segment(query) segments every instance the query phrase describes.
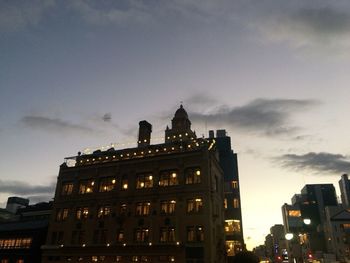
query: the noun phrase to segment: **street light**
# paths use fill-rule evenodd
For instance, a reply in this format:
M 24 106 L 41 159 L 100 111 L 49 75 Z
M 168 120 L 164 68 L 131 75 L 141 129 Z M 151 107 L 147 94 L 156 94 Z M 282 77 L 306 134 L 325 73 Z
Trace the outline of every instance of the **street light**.
M 293 239 L 294 235 L 293 233 L 286 233 L 285 236 L 286 240 L 289 240 Z
M 305 218 L 304 217 L 303 222 L 305 225 L 310 225 L 311 223 L 311 219 L 309 218 Z

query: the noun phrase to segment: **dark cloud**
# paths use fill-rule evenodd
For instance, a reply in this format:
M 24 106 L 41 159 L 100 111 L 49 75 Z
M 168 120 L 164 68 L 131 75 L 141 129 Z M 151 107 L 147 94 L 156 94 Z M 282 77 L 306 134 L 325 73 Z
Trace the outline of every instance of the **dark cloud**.
M 269 13 L 259 14 L 257 19 L 251 23 L 269 40 L 286 43 L 293 47 L 301 49 L 311 50 L 315 48 L 322 50 L 328 50 L 341 51 L 349 47 L 350 39 L 350 12 L 347 11 L 350 7 L 349 3 L 333 2 L 326 6 L 320 2 L 305 3 L 296 1 L 292 4 L 286 4 L 279 8 L 273 8 Z
M 25 182 L 19 181 L 4 180 L 0 180 L 0 193 L 4 193 L 22 196 L 35 195 L 35 196 L 40 195 L 54 195 L 55 188 L 55 184 L 53 183 L 49 185 L 32 185 Z
M 112 117 L 111 113 L 105 113 L 102 118 L 103 121 L 106 122 L 111 122 L 112 118 Z
M 190 113 L 192 121 L 204 121 L 210 124 L 225 124 L 226 126 L 230 126 L 236 129 L 240 129 L 245 131 L 269 135 L 287 134 L 295 132 L 298 128 L 293 126 L 289 126 L 290 116 L 295 113 L 303 111 L 318 104 L 318 102 L 313 100 L 274 99 L 256 99 L 243 106 L 239 107 L 230 108 L 226 106 L 221 106 L 215 110 L 208 113 L 204 113 L 194 112 Z
M 186 99 L 184 102 L 187 105 L 197 105 L 201 106 L 206 105 L 204 106 L 211 105 L 212 105 L 218 102 L 217 101 L 214 96 L 208 96 L 200 93 L 196 93 L 198 94 L 195 94 Z
M 95 130 L 86 126 L 75 124 L 73 124 L 64 120 L 62 120 L 58 118 L 53 118 L 38 116 L 25 116 L 21 119 L 21 123 L 30 128 L 48 131 L 50 132 L 69 133 L 92 133 L 96 132 Z
M 350 170 L 350 159 L 343 155 L 339 154 L 335 154 L 323 152 L 320 153 L 311 152 L 299 155 L 295 154 L 286 154 L 276 159 L 282 167 L 298 171 L 301 170 L 309 171 L 314 173 L 335 174 L 340 175 L 338 174 L 348 173 Z
M 30 201 L 30 204 L 33 204 L 41 202 L 47 202 L 52 200 L 54 195 L 54 191 L 51 195 L 34 195 L 26 196 L 26 199 L 27 197 Z

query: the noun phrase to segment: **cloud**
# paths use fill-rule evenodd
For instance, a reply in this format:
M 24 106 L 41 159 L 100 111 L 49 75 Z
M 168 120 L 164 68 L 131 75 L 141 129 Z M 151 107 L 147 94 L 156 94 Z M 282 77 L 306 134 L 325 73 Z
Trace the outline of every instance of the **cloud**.
M 93 129 L 89 127 L 83 125 L 75 124 L 69 122 L 58 118 L 52 118 L 40 116 L 25 116 L 19 121 L 27 127 L 34 129 L 42 130 L 51 132 L 66 133 L 84 133 L 89 134 L 97 132 Z
M 345 8 L 341 5 L 336 5 L 334 1 L 332 5 L 325 6 L 319 3 L 312 2 L 316 4 L 307 6 L 303 3 L 292 6 L 287 4 L 281 8 L 272 9 L 270 14 L 260 14 L 260 17 L 250 24 L 260 31 L 265 38 L 271 41 L 286 43 L 292 47 L 299 49 L 311 51 L 313 49 L 325 51 L 337 51 L 350 47 L 350 12 L 345 11 L 350 9 L 350 4 Z M 297 1 L 295 3 L 301 3 Z
M 103 121 L 106 122 L 111 122 L 112 118 L 112 117 L 111 113 L 105 113 L 102 118 Z
M 287 154 L 280 157 L 276 159 L 282 167 L 297 171 L 308 171 L 316 173 L 327 174 L 338 174 L 349 173 L 350 169 L 350 159 L 343 155 L 339 154 L 335 154 L 323 152 L 318 153 L 312 152 L 307 153 L 299 155 L 295 154 Z
M 132 0 L 128 1 L 99 1 L 79 0 L 69 1 L 69 6 L 74 10 L 80 14 L 80 15 L 87 23 L 97 25 L 120 24 L 131 23 L 129 22 L 141 24 L 152 20 L 151 15 L 146 5 L 141 1 Z
M 52 200 L 54 196 L 54 192 L 50 195 L 32 195 L 25 197 L 28 198 L 30 200 L 30 204 L 38 203 L 43 202 L 47 202 Z
M 49 185 L 32 185 L 22 181 L 0 180 L 0 193 L 4 193 L 23 196 L 33 195 L 37 196 L 38 195 L 54 195 L 55 187 L 55 183 L 53 183 Z
M 318 104 L 319 102 L 312 100 L 277 99 L 256 99 L 243 106 L 231 108 L 225 105 L 219 106 L 216 110 L 212 110 L 207 113 L 194 112 L 190 113 L 192 121 L 204 121 L 209 124 L 221 124 L 245 131 L 262 134 L 269 135 L 289 134 L 294 132 L 299 128 L 297 127 L 286 125 L 290 122 L 290 118 L 292 114 L 306 110 Z
M 55 0 L 40 0 L 22 1 L 12 0 L 10 1 L 1 1 L 0 6 L 0 31 L 4 31 L 11 32 L 16 31 L 32 26 L 36 26 L 43 18 L 46 12 L 54 6 L 55 6 Z

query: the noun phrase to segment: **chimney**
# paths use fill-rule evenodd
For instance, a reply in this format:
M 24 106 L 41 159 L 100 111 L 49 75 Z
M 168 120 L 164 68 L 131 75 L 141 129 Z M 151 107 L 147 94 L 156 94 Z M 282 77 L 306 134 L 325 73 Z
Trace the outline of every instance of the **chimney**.
M 139 122 L 139 130 L 138 143 L 138 147 L 145 147 L 150 145 L 151 135 L 152 129 L 152 125 L 145 120 Z

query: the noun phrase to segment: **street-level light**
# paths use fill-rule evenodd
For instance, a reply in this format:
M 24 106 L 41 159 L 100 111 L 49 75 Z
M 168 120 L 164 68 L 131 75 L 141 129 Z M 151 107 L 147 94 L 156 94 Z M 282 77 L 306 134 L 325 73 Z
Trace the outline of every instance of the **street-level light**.
M 311 223 L 311 219 L 310 218 L 307 218 L 303 219 L 304 224 L 306 225 L 310 225 Z
M 293 233 L 286 233 L 285 236 L 286 240 L 290 240 L 294 237 Z

